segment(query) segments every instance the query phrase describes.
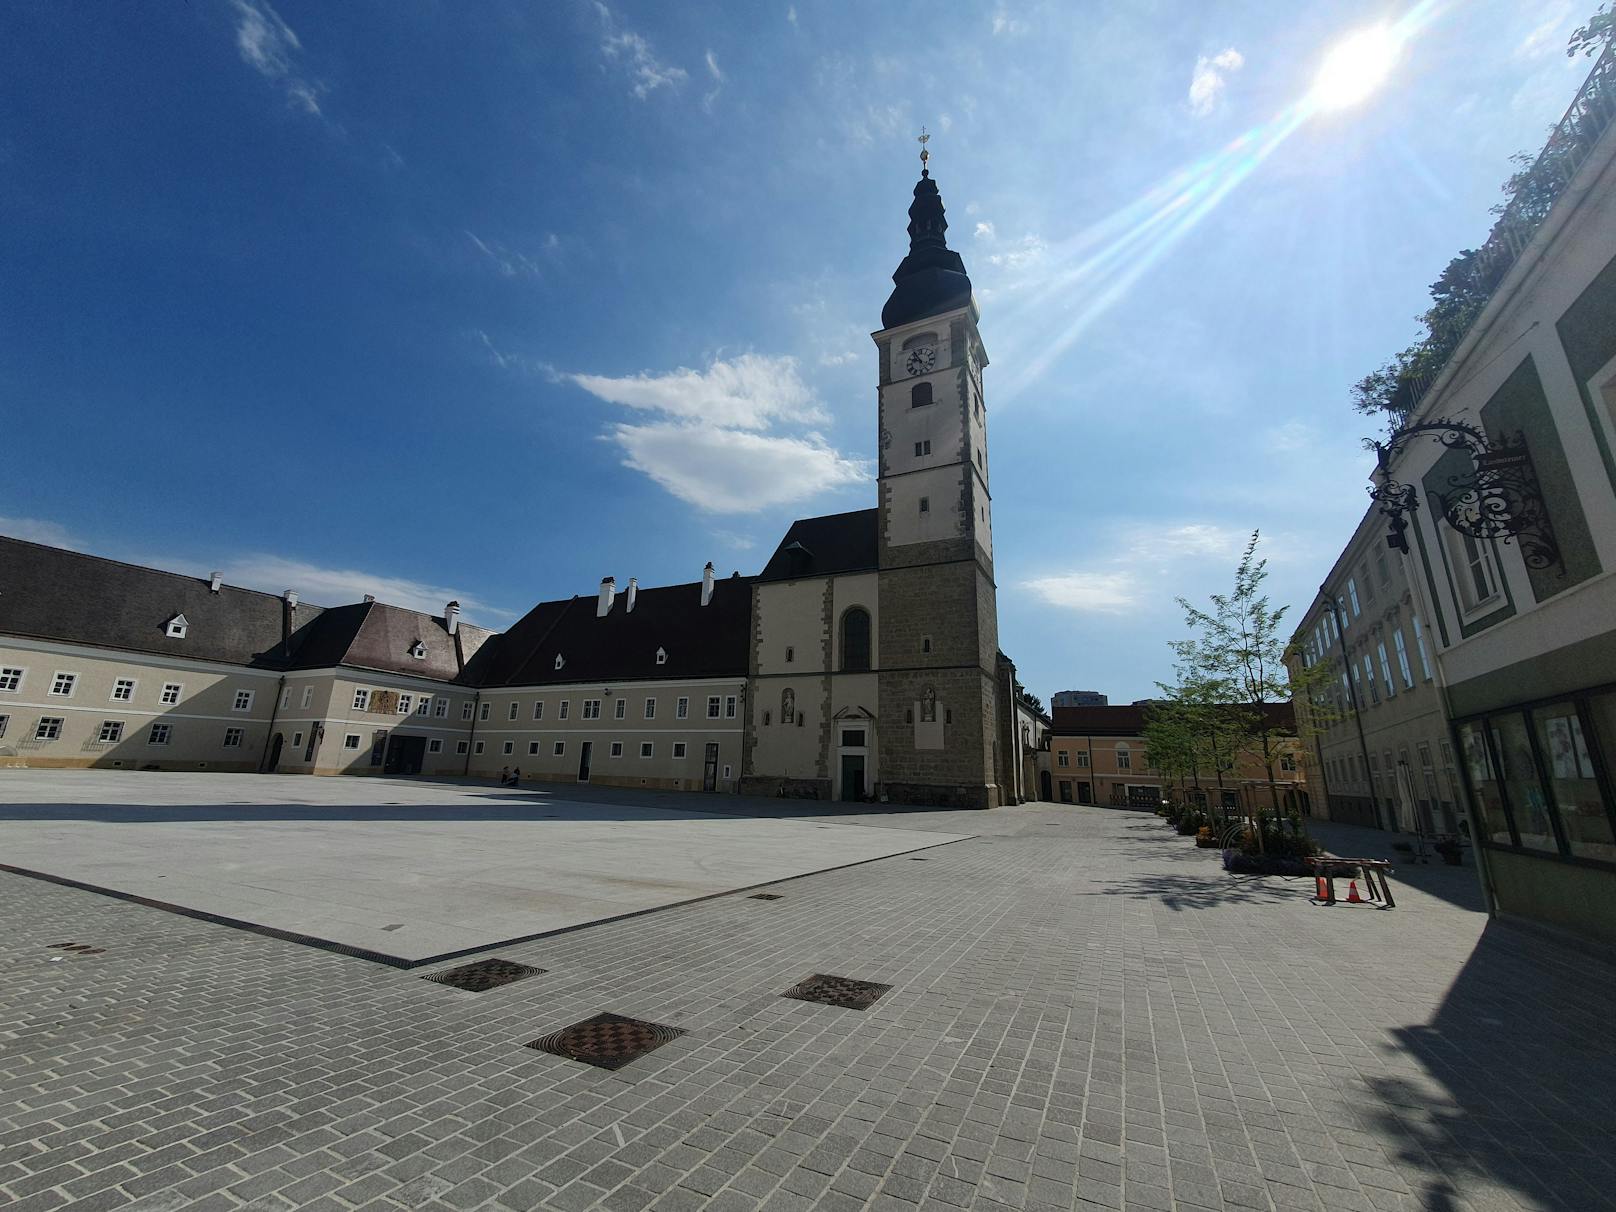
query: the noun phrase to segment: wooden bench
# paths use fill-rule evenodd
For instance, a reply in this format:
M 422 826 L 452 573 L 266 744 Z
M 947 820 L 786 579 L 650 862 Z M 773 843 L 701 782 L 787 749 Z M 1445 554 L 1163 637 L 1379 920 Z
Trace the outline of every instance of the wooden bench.
M 1316 883 L 1315 901 L 1327 905 L 1336 905 L 1335 880 L 1338 876 L 1362 879 L 1367 889 L 1369 902 L 1381 902 L 1381 907 L 1389 909 L 1396 907 L 1390 890 L 1387 875 L 1391 868 L 1391 862 L 1383 859 L 1351 858 L 1329 855 L 1309 859 L 1315 871 Z

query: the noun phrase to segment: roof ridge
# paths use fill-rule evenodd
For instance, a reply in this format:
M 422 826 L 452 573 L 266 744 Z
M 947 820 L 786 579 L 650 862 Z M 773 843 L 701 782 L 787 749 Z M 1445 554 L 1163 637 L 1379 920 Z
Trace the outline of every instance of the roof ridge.
M 205 584 L 209 583 L 210 578 L 175 571 L 78 550 L 21 538 L 16 536 L 0 534 L 0 540 L 19 544 L 46 551 L 56 552 L 153 574 Z M 225 584 L 221 581 L 221 588 L 228 588 L 237 592 L 253 594 L 282 601 L 283 595 L 239 585 Z M 317 604 L 299 602 L 303 605 L 314 606 L 322 610 L 329 608 Z

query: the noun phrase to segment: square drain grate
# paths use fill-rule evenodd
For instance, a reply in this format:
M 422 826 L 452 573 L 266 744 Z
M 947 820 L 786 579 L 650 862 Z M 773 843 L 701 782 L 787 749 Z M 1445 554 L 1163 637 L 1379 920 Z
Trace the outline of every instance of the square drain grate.
M 605 1069 L 616 1070 L 684 1034 L 681 1029 L 607 1013 L 602 1013 L 526 1044 L 531 1048 Z
M 810 977 L 784 993 L 784 997 L 862 1011 L 868 1008 L 890 989 L 890 985 L 875 983 L 828 975 L 819 974 Z
M 782 899 L 782 894 L 762 893 L 750 895 L 747 899 L 755 899 L 768 901 L 772 901 Z
M 541 969 L 502 959 L 487 959 L 442 972 L 427 974 L 423 979 L 450 986 L 467 991 L 479 993 L 546 971 Z

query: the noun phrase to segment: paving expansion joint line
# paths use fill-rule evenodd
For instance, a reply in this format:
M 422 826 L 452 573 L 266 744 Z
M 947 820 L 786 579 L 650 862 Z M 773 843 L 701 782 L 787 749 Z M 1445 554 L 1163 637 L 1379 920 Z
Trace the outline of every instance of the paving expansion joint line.
M 0 871 L 118 900 L 201 921 L 370 962 L 397 969 L 409 970 L 498 949 L 612 924 L 824 874 L 841 871 L 912 854 L 917 851 L 901 851 L 782 878 L 562 927 L 508 938 L 414 960 L 265 925 L 31 869 L 0 863 Z M 927 851 L 978 839 L 982 835 L 968 835 L 916 848 Z

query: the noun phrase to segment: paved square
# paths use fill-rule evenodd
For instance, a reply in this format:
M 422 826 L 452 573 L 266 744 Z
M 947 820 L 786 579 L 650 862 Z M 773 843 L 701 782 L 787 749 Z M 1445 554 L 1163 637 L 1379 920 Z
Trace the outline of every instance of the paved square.
M 8 1212 L 169 1212 L 632 1211 L 901 1212 L 1236 1212 L 1475 1212 L 1616 1209 L 1616 1051 L 1609 1040 L 1616 970 L 1582 950 L 1486 920 L 1472 870 L 1398 865 L 1395 910 L 1309 904 L 1307 880 L 1229 878 L 1216 859 L 1146 815 L 1037 804 L 986 812 L 841 815 L 822 804 L 794 823 L 980 835 L 927 852 L 811 874 L 779 886 L 780 901 L 726 895 L 500 948 L 494 956 L 545 971 L 482 993 L 457 990 L 408 972 L 0 871 L 0 1205 Z M 613 1072 L 526 1046 L 603 1013 L 681 1032 Z M 816 972 L 892 987 L 861 1012 L 781 996 Z M 1385 834 L 1330 826 L 1318 830 L 1338 853 L 1396 858 Z
M 662 807 L 643 807 L 630 792 L 586 801 L 543 785 L 522 789 L 399 780 L 151 772 L 7 771 L 0 775 L 0 864 L 412 963 L 467 953 L 471 950 L 958 840 L 952 834 L 701 813 L 693 803 L 745 808 L 731 797 L 653 796 Z

